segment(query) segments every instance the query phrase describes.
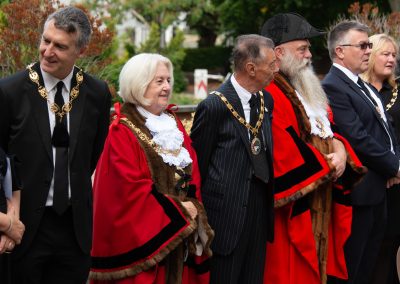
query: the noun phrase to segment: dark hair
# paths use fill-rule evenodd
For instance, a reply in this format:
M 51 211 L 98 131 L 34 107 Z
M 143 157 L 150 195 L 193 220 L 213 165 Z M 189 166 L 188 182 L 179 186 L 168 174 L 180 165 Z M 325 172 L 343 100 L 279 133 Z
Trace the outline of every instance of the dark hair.
M 345 44 L 344 40 L 347 40 L 346 36 L 350 30 L 355 30 L 361 32 L 367 33 L 368 34 L 370 30 L 367 26 L 359 22 L 355 21 L 349 21 L 348 20 L 340 22 L 334 26 L 328 34 L 328 49 L 331 60 L 333 60 L 336 56 L 335 50 L 337 46 L 341 44 Z
M 54 24 L 56 28 L 61 29 L 68 33 L 78 33 L 78 38 L 76 44 L 79 49 L 87 45 L 88 45 L 92 31 L 90 22 L 87 16 L 81 9 L 71 6 L 62 8 L 49 15 L 45 23 L 45 25 L 52 20 L 54 20 Z
M 235 45 L 232 52 L 232 59 L 234 67 L 234 70 L 244 70 L 247 61 L 259 62 L 262 58 L 261 50 L 263 47 L 272 49 L 274 48 L 274 44 L 272 40 L 263 36 L 258 35 L 254 34 L 249 34 L 247 35 L 242 35 L 237 37 Z

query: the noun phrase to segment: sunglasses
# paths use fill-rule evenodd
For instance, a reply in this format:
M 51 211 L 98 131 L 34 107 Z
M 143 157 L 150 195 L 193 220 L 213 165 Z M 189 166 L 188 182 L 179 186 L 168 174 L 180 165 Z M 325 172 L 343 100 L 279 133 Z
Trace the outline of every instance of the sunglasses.
M 372 49 L 373 45 L 373 43 L 369 42 L 363 42 L 365 43 L 355 44 L 342 44 L 338 46 L 351 46 L 360 48 L 362 50 L 366 50 L 367 48 Z

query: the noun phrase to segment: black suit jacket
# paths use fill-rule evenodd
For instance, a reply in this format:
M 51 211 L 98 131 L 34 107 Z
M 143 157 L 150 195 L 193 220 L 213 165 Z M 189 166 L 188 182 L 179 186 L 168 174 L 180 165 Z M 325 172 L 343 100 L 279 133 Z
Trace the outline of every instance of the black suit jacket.
M 193 146 L 197 153 L 199 166 L 202 179 L 202 199 L 208 214 L 209 223 L 216 232 L 213 244 L 213 250 L 222 255 L 229 254 L 236 246 L 242 231 L 246 213 L 246 209 L 251 179 L 253 174 L 248 129 L 237 121 L 220 98 L 215 95 L 211 94 L 198 105 L 194 119 L 191 135 Z M 271 95 L 264 90 L 265 105 L 266 109 L 265 116 L 262 126 L 267 148 L 267 157 L 270 171 L 269 175 L 271 181 L 273 176 L 272 161 L 271 115 L 273 103 Z M 229 79 L 217 90 L 225 96 L 239 114 L 244 118 L 244 113 L 240 99 Z M 270 208 L 269 225 L 273 226 L 273 213 L 272 182 L 264 186 L 269 193 L 269 198 L 265 202 L 265 206 Z M 274 233 L 271 228 L 268 233 Z
M 29 79 L 28 71 L 25 70 L 9 77 L 0 80 L 0 144 L 9 154 L 15 154 L 19 162 L 17 169 L 20 174 L 24 189 L 21 193 L 21 221 L 25 224 L 26 228 L 21 245 L 17 247 L 13 254 L 18 257 L 28 250 L 33 240 L 44 212 L 45 205 L 54 170 L 47 101 L 39 95 L 37 86 Z M 89 253 L 91 248 L 92 230 L 92 190 L 91 176 L 95 168 L 102 149 L 108 131 L 111 96 L 107 84 L 84 73 L 84 78 L 79 90 L 79 96 L 73 101 L 72 108 L 69 114 L 70 132 L 69 163 L 69 171 L 74 228 L 77 240 L 83 252 Z M 75 75 L 78 70 L 75 68 L 71 87 L 76 86 Z M 34 69 L 41 75 L 39 64 L 35 64 Z
M 380 203 L 384 199 L 386 192 L 386 183 L 387 179 L 396 175 L 399 168 L 399 159 L 390 149 L 390 138 L 393 142 L 396 151 L 396 142 L 391 125 L 386 128 L 374 106 L 362 91 L 359 86 L 352 81 L 340 70 L 336 67 L 332 66 L 329 72 L 321 83 L 328 97 L 333 112 L 334 122 L 338 132 L 348 140 L 363 164 L 368 168 L 368 172 L 363 180 L 352 191 L 351 195 L 352 203 L 356 205 L 371 205 Z

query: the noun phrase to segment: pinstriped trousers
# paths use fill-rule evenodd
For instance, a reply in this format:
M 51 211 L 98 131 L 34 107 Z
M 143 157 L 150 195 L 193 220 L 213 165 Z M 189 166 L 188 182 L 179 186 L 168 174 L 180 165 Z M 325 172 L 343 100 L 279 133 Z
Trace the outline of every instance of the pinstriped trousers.
M 245 221 L 242 232 L 237 245 L 233 252 L 227 256 L 214 253 L 211 263 L 211 271 L 210 284 L 262 284 L 266 251 L 266 246 L 268 222 L 268 216 L 267 199 L 268 197 L 266 184 L 253 177 L 250 188 Z

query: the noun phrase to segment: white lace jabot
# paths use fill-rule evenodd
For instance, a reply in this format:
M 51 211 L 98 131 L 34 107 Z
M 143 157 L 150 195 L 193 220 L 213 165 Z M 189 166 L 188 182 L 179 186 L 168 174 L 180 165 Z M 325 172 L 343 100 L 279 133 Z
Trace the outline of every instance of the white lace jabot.
M 153 137 L 152 139 L 156 145 L 160 146 L 163 151 L 158 153 L 162 158 L 164 162 L 172 166 L 184 168 L 193 162 L 186 148 L 183 147 L 183 143 L 184 139 L 182 132 L 178 128 L 175 119 L 164 113 L 158 116 L 153 114 L 146 110 L 142 107 L 138 106 L 137 108 L 140 114 L 146 118 L 146 121 L 145 125 L 149 130 Z
M 317 109 L 306 103 L 304 99 L 299 92 L 298 93 L 296 89 L 296 93 L 303 106 L 308 117 L 310 122 L 311 128 L 311 134 L 313 134 L 325 139 L 328 138 L 332 138 L 333 134 L 328 117 L 327 111 L 324 109 Z

